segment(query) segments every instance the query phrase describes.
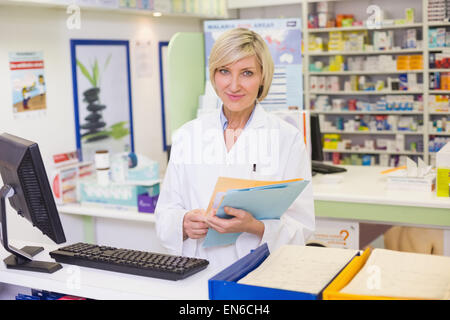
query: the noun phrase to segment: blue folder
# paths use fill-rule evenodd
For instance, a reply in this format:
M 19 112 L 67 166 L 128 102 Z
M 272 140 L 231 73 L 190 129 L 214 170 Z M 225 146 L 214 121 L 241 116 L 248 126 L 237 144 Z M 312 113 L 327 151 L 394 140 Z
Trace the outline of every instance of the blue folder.
M 330 280 L 318 294 L 265 287 L 244 284 L 238 283 L 238 281 L 260 266 L 270 254 L 267 243 L 265 243 L 248 254 L 235 262 L 208 280 L 209 299 L 214 300 L 320 300 L 323 296 L 323 292 L 329 285 L 356 256 L 360 256 L 359 252 Z M 327 248 L 322 249 L 327 251 Z
M 216 216 L 227 219 L 232 218 L 232 216 L 227 215 L 224 210 L 225 206 L 244 210 L 250 213 L 258 220 L 273 219 L 279 219 L 286 211 L 305 188 L 309 184 L 309 180 L 303 180 L 284 183 L 251 188 L 229 190 L 224 194 L 218 194 L 219 197 L 223 199 L 217 211 Z M 232 233 L 222 234 L 210 228 L 202 246 L 206 248 L 210 247 L 234 244 L 240 233 Z M 213 209 L 217 204 L 218 198 L 214 202 Z

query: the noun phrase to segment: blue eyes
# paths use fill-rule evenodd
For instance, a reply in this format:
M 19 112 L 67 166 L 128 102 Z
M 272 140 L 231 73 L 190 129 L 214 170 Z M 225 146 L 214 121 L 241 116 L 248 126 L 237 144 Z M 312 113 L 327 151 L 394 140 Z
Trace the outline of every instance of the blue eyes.
M 245 70 L 247 71 L 243 71 L 242 74 L 247 77 L 249 77 L 253 75 L 254 73 L 251 71 Z M 225 69 L 219 69 L 219 71 L 222 75 L 226 75 L 230 73 L 229 70 Z

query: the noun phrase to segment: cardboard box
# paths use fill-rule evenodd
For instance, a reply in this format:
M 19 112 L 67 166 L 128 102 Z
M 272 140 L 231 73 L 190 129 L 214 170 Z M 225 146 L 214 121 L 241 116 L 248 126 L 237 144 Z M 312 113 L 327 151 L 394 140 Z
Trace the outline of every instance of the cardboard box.
M 92 162 L 76 162 L 71 164 L 63 166 L 57 168 L 52 171 L 51 180 L 50 180 L 55 201 L 58 205 L 63 204 L 77 202 L 77 186 L 78 180 L 83 178 L 89 176 L 93 175 L 94 171 L 94 167 Z
M 150 194 L 141 194 L 143 195 L 138 195 L 138 210 L 139 212 L 148 213 L 154 213 L 159 195 L 153 196 L 148 195 Z
M 351 221 L 326 219 L 316 217 L 316 228 L 314 234 L 308 239 L 307 244 L 316 244 L 328 247 L 348 249 L 359 249 L 359 223 Z M 339 154 L 334 152 L 333 154 Z
M 95 179 L 85 179 L 78 182 L 78 197 L 80 202 L 86 202 L 120 206 L 138 208 L 138 203 L 139 195 L 145 195 L 154 196 L 159 194 L 159 183 L 149 186 L 121 183 L 111 183 L 106 186 L 99 185 Z

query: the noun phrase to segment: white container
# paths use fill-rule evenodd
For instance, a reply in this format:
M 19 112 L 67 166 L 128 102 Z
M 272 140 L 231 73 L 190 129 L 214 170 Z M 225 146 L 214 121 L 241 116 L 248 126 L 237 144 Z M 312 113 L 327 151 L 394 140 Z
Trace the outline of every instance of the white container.
M 128 176 L 128 158 L 127 154 L 118 154 L 114 156 L 113 157 L 111 164 L 111 180 L 118 183 L 126 181 Z
M 110 181 L 110 173 L 109 169 L 98 169 L 97 171 L 96 169 L 97 177 L 97 183 L 102 186 L 105 186 L 109 185 Z
M 98 169 L 108 169 L 110 168 L 110 164 L 109 151 L 105 150 L 98 150 L 100 151 L 96 151 L 94 160 L 95 162 L 95 168 Z

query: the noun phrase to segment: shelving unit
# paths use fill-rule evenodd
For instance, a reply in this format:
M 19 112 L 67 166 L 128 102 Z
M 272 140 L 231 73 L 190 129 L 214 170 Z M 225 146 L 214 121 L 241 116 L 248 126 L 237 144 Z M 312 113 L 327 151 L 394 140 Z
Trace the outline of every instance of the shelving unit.
M 384 132 L 383 130 L 379 131 L 355 131 L 335 130 L 323 130 L 322 133 L 343 134 L 354 134 L 358 135 L 358 134 L 362 135 L 366 134 L 383 135 L 393 135 L 397 134 L 412 135 L 421 135 L 424 133 L 423 132 L 403 131 L 399 130 L 391 131 L 385 130 Z
M 309 56 L 325 56 L 344 55 L 342 56 L 359 55 L 363 56 L 366 55 L 373 55 L 394 54 L 398 54 L 417 53 L 421 53 L 424 51 L 421 49 L 400 49 L 398 50 L 388 50 L 366 51 L 343 51 L 321 52 L 311 52 L 310 51 Z
M 398 154 L 405 155 L 423 155 L 423 152 L 403 151 L 395 151 L 375 150 L 369 150 L 361 149 L 357 150 L 337 149 L 323 149 L 324 152 L 333 152 L 346 153 L 367 154 L 383 154 L 394 155 Z
M 332 114 L 341 115 L 345 114 L 358 115 L 363 115 L 367 114 L 372 115 L 390 115 L 388 114 L 395 115 L 401 115 L 405 114 L 410 115 L 421 115 L 422 113 L 423 112 L 407 111 L 387 111 L 383 112 L 379 111 L 319 111 L 311 110 L 310 112 L 313 114 Z M 437 113 L 435 114 L 439 114 L 441 113 Z
M 309 34 L 316 33 L 325 33 L 337 31 L 356 31 L 377 30 L 389 30 L 393 29 L 414 28 L 419 28 L 423 27 L 423 23 L 414 23 L 410 24 L 392 25 L 380 26 L 376 28 L 369 28 L 365 26 L 342 27 L 322 28 L 312 29 L 308 29 Z M 321 1 L 316 1 L 319 2 Z
M 169 0 L 156 2 L 152 1 L 147 2 L 154 8 L 147 8 L 145 7 L 139 8 L 138 1 L 103 1 L 81 0 L 0 0 L 0 5 L 23 6 L 29 6 L 53 8 L 66 10 L 70 4 L 79 6 L 81 10 L 92 11 L 99 11 L 138 15 L 161 17 L 161 16 L 179 18 L 219 19 L 223 19 L 228 18 L 228 14 L 226 4 L 226 0 L 214 0 L 208 3 L 208 6 L 203 6 L 201 0 L 195 8 L 182 5 L 176 5 L 183 2 Z M 124 6 L 126 2 L 130 6 Z
M 450 90 L 429 90 L 429 75 L 434 72 L 450 72 L 450 69 L 438 68 L 429 68 L 429 54 L 435 52 L 450 51 L 449 47 L 429 48 L 428 30 L 432 27 L 450 27 L 450 22 L 428 22 L 428 0 L 406 3 L 404 7 L 420 6 L 416 11 L 415 20 L 422 20 L 417 22 L 407 24 L 383 26 L 375 29 L 364 26 L 340 27 L 313 29 L 308 28 L 308 14 L 313 13 L 313 6 L 320 2 L 334 2 L 336 8 L 341 2 L 357 2 L 353 0 L 304 0 L 302 4 L 303 33 L 304 53 L 303 57 L 304 71 L 305 107 L 313 113 L 327 118 L 340 117 L 351 119 L 355 117 L 368 115 L 372 116 L 381 115 L 413 116 L 423 121 L 422 130 L 415 132 L 406 132 L 401 130 L 391 131 L 358 131 L 322 130 L 322 134 L 340 134 L 349 137 L 359 137 L 357 138 L 396 135 L 400 134 L 413 137 L 422 136 L 420 140 L 423 144 L 423 152 L 406 151 L 402 152 L 389 152 L 378 150 L 344 150 L 324 149 L 325 154 L 336 152 L 348 154 L 382 154 L 397 155 L 420 156 L 428 163 L 435 152 L 430 152 L 428 149 L 431 136 L 437 136 L 448 137 L 450 134 L 445 132 L 434 132 L 429 123 L 433 116 L 449 116 L 449 112 L 435 112 L 429 109 L 429 98 L 433 95 L 450 95 Z M 417 48 L 402 48 L 398 43 L 394 43 L 395 48 L 383 51 L 373 49 L 369 51 L 309 51 L 308 44 L 311 36 L 319 37 L 326 37 L 327 33 L 335 31 L 366 31 L 371 35 L 373 31 L 394 30 L 405 30 L 416 28 L 422 35 L 422 46 Z M 341 83 L 350 76 L 364 75 L 379 78 L 398 75 L 412 72 L 422 79 L 423 90 L 397 91 L 388 90 L 380 91 L 341 91 L 335 92 L 314 90 L 310 92 L 310 76 L 338 76 Z M 340 55 L 346 60 L 352 57 L 365 57 L 377 55 L 422 55 L 423 66 L 420 70 L 358 71 L 310 71 L 309 65 L 316 61 L 334 57 Z M 359 100 L 365 97 L 364 101 L 375 101 L 386 95 L 406 95 L 414 95 L 416 101 L 420 96 L 423 103 L 423 109 L 412 111 L 333 111 L 311 110 L 311 101 L 319 97 L 328 96 L 330 101 L 335 98 L 349 99 L 353 98 Z M 404 17 L 396 17 L 392 16 L 388 18 L 399 19 Z M 365 17 L 356 16 L 357 20 L 361 20 Z M 369 2 L 377 5 L 377 0 Z M 422 14 L 418 16 L 417 12 L 421 10 Z M 345 13 L 341 11 L 337 13 Z
M 377 71 L 373 70 L 375 71 L 327 71 L 313 72 L 309 72 L 310 75 L 377 75 L 396 74 L 401 74 L 405 73 L 405 71 L 398 70 L 384 71 Z M 406 72 L 410 73 L 423 73 L 423 70 L 409 70 Z
M 342 91 L 332 92 L 332 91 L 327 93 L 326 91 L 322 92 L 323 91 L 311 91 L 310 94 L 313 95 L 393 95 L 414 94 L 423 94 L 423 92 L 421 91 L 412 90 L 396 91 L 388 90 L 384 90 L 382 91 Z M 383 73 L 386 74 L 390 74 L 388 73 Z M 438 93 L 441 94 L 443 93 Z

